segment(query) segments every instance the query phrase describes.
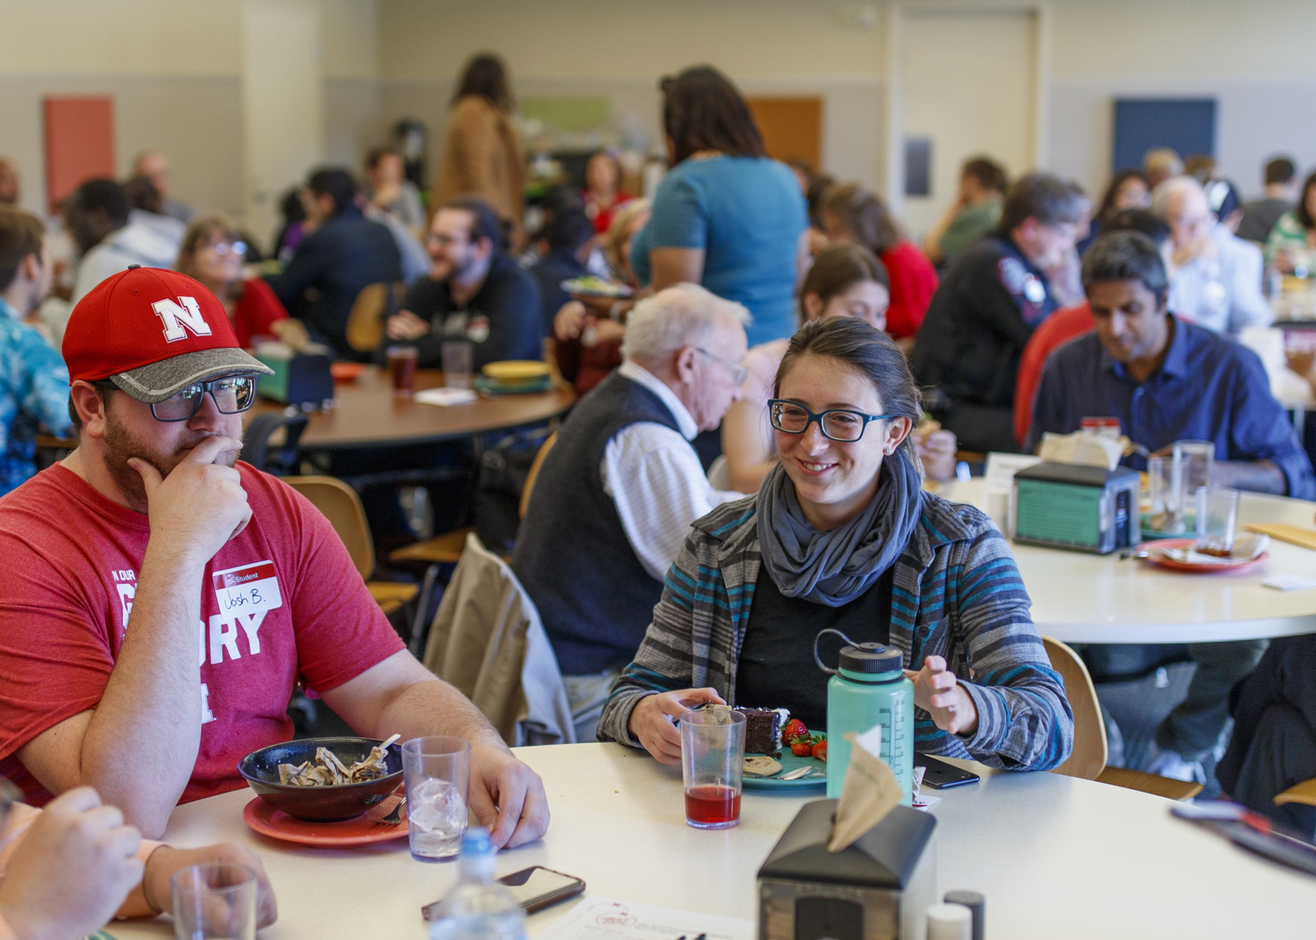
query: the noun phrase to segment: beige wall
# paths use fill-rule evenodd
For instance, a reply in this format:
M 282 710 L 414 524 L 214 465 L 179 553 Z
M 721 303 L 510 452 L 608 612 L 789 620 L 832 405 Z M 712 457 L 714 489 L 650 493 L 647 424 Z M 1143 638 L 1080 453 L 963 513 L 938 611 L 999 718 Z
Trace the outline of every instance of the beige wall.
M 303 0 L 320 6 L 325 112 L 323 151 L 328 159 L 352 164 L 397 118 L 416 115 L 429 123 L 436 150 L 453 79 L 470 53 L 491 48 L 506 56 L 520 94 L 605 94 L 656 141 L 658 132 L 657 76 L 705 60 L 727 71 L 747 92 L 817 94 L 825 98 L 824 158 L 831 171 L 876 185 L 881 182 L 885 85 L 883 2 L 856 0 Z M 1219 101 L 1219 154 L 1223 165 L 1247 193 L 1258 188 L 1259 164 L 1274 150 L 1291 151 L 1303 165 L 1316 161 L 1316 20 L 1305 0 L 1052 0 L 1049 165 L 1098 191 L 1109 176 L 1112 99 L 1120 95 L 1215 95 Z M 238 101 L 242 4 L 261 0 L 0 0 L 0 151 L 18 159 L 30 205 L 39 207 L 41 187 L 40 98 L 47 93 L 113 94 L 117 102 L 120 169 L 143 147 L 160 147 L 173 154 L 178 195 L 197 204 L 232 210 L 242 206 Z M 1029 6 L 1012 0 L 973 0 L 971 8 Z M 910 0 L 908 8 L 956 6 L 946 0 Z M 880 14 L 869 29 L 855 19 L 868 6 Z

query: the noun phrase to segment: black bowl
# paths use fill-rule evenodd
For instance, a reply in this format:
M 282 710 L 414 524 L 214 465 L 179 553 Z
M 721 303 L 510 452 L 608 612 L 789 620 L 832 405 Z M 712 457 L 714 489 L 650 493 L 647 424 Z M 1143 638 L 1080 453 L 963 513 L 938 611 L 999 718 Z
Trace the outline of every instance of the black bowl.
M 314 760 L 317 747 L 327 747 L 347 766 L 367 757 L 372 748 L 383 742 L 378 739 L 343 736 L 304 739 L 268 746 L 248 754 L 238 765 L 238 770 L 258 796 L 272 806 L 298 819 L 309 821 L 340 821 L 358 816 L 389 795 L 401 784 L 403 776 L 401 749 L 396 743 L 389 747 L 386 756 L 387 775 L 374 780 L 352 784 L 303 787 L 279 783 L 278 765 L 284 763 L 296 765 Z

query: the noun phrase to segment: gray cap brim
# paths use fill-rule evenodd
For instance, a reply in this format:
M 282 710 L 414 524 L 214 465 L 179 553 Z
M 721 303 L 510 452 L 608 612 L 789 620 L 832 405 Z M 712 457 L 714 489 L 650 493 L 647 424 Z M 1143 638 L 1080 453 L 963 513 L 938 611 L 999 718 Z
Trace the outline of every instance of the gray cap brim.
M 220 348 L 183 354 L 126 372 L 111 376 L 110 381 L 133 398 L 145 403 L 160 403 L 191 385 L 234 374 L 275 374 L 273 370 L 239 348 Z

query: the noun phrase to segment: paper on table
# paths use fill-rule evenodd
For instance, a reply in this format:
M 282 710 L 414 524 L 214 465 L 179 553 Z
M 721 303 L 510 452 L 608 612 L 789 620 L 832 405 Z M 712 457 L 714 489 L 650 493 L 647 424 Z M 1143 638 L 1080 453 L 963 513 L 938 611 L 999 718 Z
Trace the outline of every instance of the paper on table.
M 848 733 L 843 736 L 852 744 L 849 764 L 847 768 L 832 830 L 826 849 L 833 853 L 841 852 L 870 830 L 901 802 L 902 794 L 901 787 L 889 766 L 879 758 L 882 726 L 880 724 L 861 734 Z
M 682 935 L 692 938 L 704 933 L 708 940 L 755 940 L 755 930 L 753 921 L 617 901 L 599 897 L 588 897 L 539 935 L 539 940 L 669 940 Z
M 447 406 L 470 403 L 477 399 L 477 394 L 474 390 L 468 389 L 440 387 L 423 390 L 415 393 L 414 400 L 427 404 L 442 406 Z

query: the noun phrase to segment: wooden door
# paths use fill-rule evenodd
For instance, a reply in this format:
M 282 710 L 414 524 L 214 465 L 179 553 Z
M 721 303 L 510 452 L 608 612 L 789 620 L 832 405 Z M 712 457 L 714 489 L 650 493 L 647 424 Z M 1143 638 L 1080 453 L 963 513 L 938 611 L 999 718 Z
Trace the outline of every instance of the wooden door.
M 57 213 L 59 203 L 88 179 L 115 176 L 115 143 L 113 101 L 110 97 L 46 97 L 43 104 L 48 212 Z
M 768 155 L 777 160 L 801 160 L 816 168 L 821 168 L 823 107 L 821 97 L 777 97 L 757 96 L 746 99 L 757 124 Z

